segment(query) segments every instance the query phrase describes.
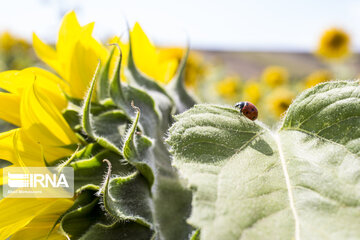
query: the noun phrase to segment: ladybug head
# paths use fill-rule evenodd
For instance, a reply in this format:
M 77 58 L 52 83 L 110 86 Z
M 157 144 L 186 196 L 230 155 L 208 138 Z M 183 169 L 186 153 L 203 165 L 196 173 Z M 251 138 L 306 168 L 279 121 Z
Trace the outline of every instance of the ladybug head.
M 246 104 L 246 102 L 239 102 L 235 104 L 235 107 L 240 109 L 241 111 L 243 109 Z

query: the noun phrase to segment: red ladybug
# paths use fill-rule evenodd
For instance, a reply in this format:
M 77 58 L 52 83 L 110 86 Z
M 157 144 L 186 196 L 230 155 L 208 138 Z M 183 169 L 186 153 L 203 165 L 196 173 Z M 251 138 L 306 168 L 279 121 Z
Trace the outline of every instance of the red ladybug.
M 258 115 L 258 111 L 254 104 L 251 103 L 246 101 L 247 102 L 240 102 L 236 103 L 235 107 L 240 109 L 240 111 L 244 116 L 253 121 L 257 119 Z

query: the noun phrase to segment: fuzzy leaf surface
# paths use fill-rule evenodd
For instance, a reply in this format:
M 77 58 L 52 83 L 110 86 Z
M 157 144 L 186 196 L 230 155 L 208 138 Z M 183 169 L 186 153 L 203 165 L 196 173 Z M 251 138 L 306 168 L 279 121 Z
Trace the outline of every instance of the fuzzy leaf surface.
M 146 179 L 138 172 L 134 172 L 134 173 L 128 176 L 124 177 L 115 177 L 110 179 L 106 186 L 104 196 L 104 205 L 106 209 L 111 215 L 116 217 L 123 221 L 127 221 L 131 220 L 150 228 L 152 224 L 152 212 L 150 192 Z
M 272 132 L 259 122 L 250 121 L 234 109 L 215 105 L 198 105 L 177 117 L 177 121 L 170 130 L 168 141 L 174 154 L 174 163 L 193 191 L 192 213 L 188 221 L 200 229 L 202 239 L 344 239 L 356 239 L 360 237 L 360 161 L 359 152 L 360 130 L 360 89 L 359 82 L 341 81 L 321 84 L 301 94 L 290 107 L 280 130 Z

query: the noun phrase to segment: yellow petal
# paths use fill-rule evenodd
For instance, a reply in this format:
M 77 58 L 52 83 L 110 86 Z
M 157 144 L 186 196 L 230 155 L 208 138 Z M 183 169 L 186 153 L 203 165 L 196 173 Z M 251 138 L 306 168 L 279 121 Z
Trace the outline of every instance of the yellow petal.
M 45 240 L 50 230 L 53 226 L 57 219 L 68 209 L 73 205 L 73 201 L 69 199 L 59 199 L 49 204 L 49 205 L 45 208 L 23 228 L 12 236 L 11 240 L 20 240 L 24 239 L 31 240 L 36 240 L 43 239 Z M 48 239 L 66 239 L 66 237 L 59 232 L 59 226 L 52 231 L 52 233 Z
M 160 62 L 158 67 L 159 69 L 159 70 L 155 79 L 165 84 L 168 84 L 175 74 L 177 70 L 178 65 L 178 61 L 174 59 L 175 60 L 170 60 L 162 62 Z
M 159 53 L 159 57 L 160 61 L 163 61 L 176 59 L 179 61 L 183 58 L 184 54 L 184 50 L 183 48 L 175 47 L 173 48 L 162 48 L 158 49 Z
M 4 176 L 3 173 L 3 168 L 1 168 L 0 171 L 0 185 L 3 185 L 8 183 L 8 176 Z M 0 195 L 2 200 L 3 196 L 2 194 L 3 194 L 1 191 Z
M 58 110 L 62 111 L 67 105 L 67 100 L 63 93 L 63 92 L 69 92 L 69 87 L 66 82 L 62 80 L 55 75 L 45 70 L 38 68 L 33 67 L 29 68 L 23 70 L 18 74 L 20 78 L 35 79 L 38 87 L 39 92 L 40 92 L 47 96 L 54 104 Z M 33 80 L 29 83 L 32 84 Z
M 69 93 L 73 97 L 81 99 L 83 98 L 94 73 L 99 60 L 104 63 L 108 57 L 108 53 L 107 49 L 94 39 L 91 35 L 94 27 L 94 22 L 81 27 L 76 17 L 75 12 L 71 11 L 64 16 L 60 29 L 56 46 L 56 51 L 43 43 L 34 34 L 34 44 L 37 52 L 41 59 L 50 65 L 69 85 L 68 92 L 65 88 L 65 92 Z
M 32 84 L 35 79 L 37 80 L 39 87 L 39 91 L 42 91 L 52 99 L 56 107 L 60 110 L 64 109 L 67 105 L 67 101 L 62 91 L 69 92 L 69 87 L 66 82 L 65 82 L 53 74 L 45 70 L 38 68 L 33 67 L 31 68 L 27 68 L 21 71 L 7 71 L 0 73 L 0 87 L 11 93 L 14 93 L 18 95 L 22 95 L 23 89 Z
M 81 32 L 81 28 L 76 18 L 75 12 L 71 11 L 64 16 L 59 32 L 56 47 L 56 51 L 52 48 L 44 43 L 33 33 L 33 43 L 35 51 L 42 61 L 46 63 L 56 71 L 61 77 L 67 81 L 70 81 L 69 77 L 69 62 L 72 55 L 73 49 L 79 37 Z
M 83 99 L 89 86 L 91 80 L 94 74 L 99 60 L 105 63 L 108 54 L 106 49 L 101 47 L 101 46 L 96 40 L 91 37 L 91 33 L 93 28 L 93 24 L 87 24 L 82 30 L 81 37 L 74 47 L 69 67 L 70 73 L 71 81 L 69 81 L 71 88 L 72 96 L 78 98 Z
M 58 110 L 51 101 L 37 90 L 36 80 L 34 84 L 25 89 L 21 102 L 20 113 L 22 127 L 28 136 L 36 141 L 45 147 L 47 146 L 54 147 L 59 147 L 76 143 L 77 139 L 74 133 L 71 129 L 66 121 Z
M 88 38 L 82 38 L 81 40 L 83 44 L 87 46 L 87 48 L 92 49 L 96 56 L 97 56 L 97 60 L 100 60 L 101 62 L 101 63 L 105 64 L 105 61 L 108 59 L 109 53 L 108 49 L 106 48 L 99 42 L 94 38 L 90 35 L 86 37 Z
M 20 94 L 24 86 L 24 83 L 28 80 L 26 79 L 21 79 L 17 78 L 17 74 L 20 72 L 16 70 L 8 70 L 10 71 L 5 71 L 0 73 L 0 88 L 4 89 L 9 92 L 11 93 L 15 93 Z
M 35 33 L 33 33 L 33 45 L 35 52 L 40 59 L 47 64 L 62 76 L 61 71 L 62 67 L 59 61 L 56 51 L 51 47 L 46 44 L 39 39 Z
M 50 147 L 44 146 L 43 150 L 41 145 L 32 140 L 28 135 L 23 133 L 25 132 L 19 128 L 6 132 L 0 133 L 0 148 L 1 158 L 8 161 L 12 163 L 12 165 L 7 167 L 18 167 L 22 166 L 33 167 L 44 167 L 43 155 L 45 155 L 46 161 L 52 162 L 63 157 L 70 156 L 73 152 L 72 150 L 56 147 Z M 1 181 L 5 182 L 6 178 Z
M 14 135 L 18 130 L 19 129 L 16 129 L 1 133 L 0 134 L 0 145 L 1 159 L 7 160 L 8 161 L 14 164 L 14 163 L 16 160 L 14 154 L 13 141 Z
M 177 56 L 172 52 L 160 50 L 157 50 L 155 46 L 151 42 L 142 29 L 138 23 L 136 23 L 131 33 L 131 40 L 133 51 L 134 60 L 136 65 L 142 73 L 162 83 L 166 84 L 172 79 L 176 72 L 178 65 L 179 60 Z M 175 51 L 178 55 L 179 50 Z
M 13 235 L 10 239 L 11 240 L 24 240 L 22 239 L 31 240 L 67 240 L 68 238 L 63 234 L 59 228 L 59 226 L 56 226 L 53 230 L 50 236 L 46 236 L 50 230 L 52 226 L 45 226 L 43 227 L 34 227 L 28 228 L 26 227 L 22 229 Z
M 81 31 L 81 27 L 76 17 L 75 11 L 71 11 L 66 14 L 63 18 L 60 29 L 58 34 L 58 38 L 56 46 L 56 48 L 59 59 L 68 60 L 71 58 L 72 50 L 79 37 L 79 35 Z
M 44 154 L 46 159 L 49 162 L 71 155 L 73 151 L 68 149 L 52 147 L 44 147 L 42 152 L 41 145 L 35 142 L 26 135 L 22 129 L 18 128 L 7 132 L 0 133 L 0 146 L 1 158 L 8 161 L 12 163 L 12 165 L 5 168 L 18 167 L 44 167 L 45 165 L 43 159 Z M 7 183 L 7 177 L 2 175 L 2 168 L 1 170 L 0 185 Z
M 44 166 L 41 157 L 41 150 L 39 145 L 29 139 L 23 134 L 21 129 L 19 128 L 17 129 L 11 130 L 0 134 L 0 145 L 1 159 L 6 160 L 14 164 L 8 167 L 30 166 L 31 167 Z
M 4 120 L 17 126 L 21 126 L 19 109 L 20 111 L 20 96 L 13 94 L 0 92 L 0 118 Z
M 30 72 L 34 74 L 34 75 L 38 77 L 40 76 L 50 82 L 60 86 L 63 90 L 68 91 L 69 87 L 68 83 L 63 80 L 54 74 L 46 70 L 36 67 L 30 67 L 23 70 L 21 71 L 24 72 Z
M 51 203 L 57 199 L 50 199 L 30 198 L 24 199 L 18 198 L 20 199 L 14 198 L 5 198 L 0 201 L 0 207 L 1 211 L 0 218 L 0 239 L 6 239 L 13 234 L 21 229 L 29 223 L 35 217 L 47 206 Z
M 131 42 L 133 51 L 133 55 L 136 66 L 145 74 L 150 77 L 156 79 L 157 71 L 160 69 L 157 69 L 158 57 L 156 49 L 137 22 L 131 32 Z

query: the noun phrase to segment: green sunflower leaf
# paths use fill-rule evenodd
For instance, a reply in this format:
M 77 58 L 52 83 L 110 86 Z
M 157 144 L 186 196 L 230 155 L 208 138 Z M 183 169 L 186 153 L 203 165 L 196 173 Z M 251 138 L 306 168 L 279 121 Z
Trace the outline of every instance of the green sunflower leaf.
M 127 175 L 134 171 L 134 167 L 133 167 L 115 153 L 108 150 L 104 150 L 100 152 L 89 158 L 85 158 L 77 160 L 71 162 L 70 166 L 74 168 L 75 190 L 85 185 L 92 184 L 99 186 L 102 184 L 105 174 L 107 170 L 107 164 L 103 163 L 103 159 L 108 159 L 113 166 L 113 173 L 120 175 Z
M 87 230 L 90 227 L 98 221 L 104 222 L 105 220 L 104 216 L 102 216 L 100 206 L 98 203 L 99 202 L 99 198 L 95 196 L 96 191 L 86 189 L 86 190 L 82 191 L 79 195 L 74 203 L 73 209 L 64 215 L 60 222 L 60 227 L 66 234 L 71 236 L 73 240 L 74 239 L 79 239 L 81 235 L 83 235 Z
M 116 222 L 108 225 L 104 224 L 98 223 L 90 227 L 90 228 L 79 240 L 103 240 L 105 235 L 107 240 L 130 239 L 142 240 L 146 240 L 153 239 L 154 232 L 149 228 L 135 222 L 129 221 L 125 222 Z
M 82 127 L 85 132 L 88 136 L 92 138 L 102 146 L 120 155 L 121 155 L 121 152 L 119 148 L 112 142 L 108 139 L 102 136 L 98 136 L 95 131 L 92 123 L 91 106 L 91 101 L 92 97 L 95 87 L 96 81 L 98 77 L 100 69 L 100 63 L 99 63 L 96 70 L 90 85 L 90 87 L 87 94 L 86 94 L 82 109 L 82 117 L 81 121 Z
M 181 113 L 190 108 L 194 106 L 196 102 L 195 101 L 189 94 L 186 90 L 184 85 L 185 71 L 186 63 L 188 58 L 189 52 L 189 48 L 187 48 L 186 51 L 185 55 L 182 59 L 179 67 L 176 74 L 167 86 L 166 88 L 169 92 L 174 94 L 170 94 L 172 95 L 176 105 L 176 111 L 177 113 Z
M 133 117 L 135 116 L 135 112 L 131 105 L 134 101 L 134 105 L 141 109 L 143 116 L 139 119 L 141 127 L 146 135 L 153 137 L 157 137 L 159 130 L 159 126 L 161 119 L 159 113 L 160 109 L 157 109 L 155 103 L 154 99 L 144 91 L 126 84 L 122 83 L 120 77 L 120 72 L 121 66 L 122 56 L 120 53 L 120 57 L 117 63 L 116 70 L 113 78 L 111 83 L 110 94 L 115 104 L 126 112 L 127 115 Z
M 123 144 L 123 139 L 126 134 L 126 130 L 130 127 L 130 121 L 128 117 L 124 112 L 117 110 L 110 110 L 93 117 L 93 124 L 96 134 L 96 135 L 105 137 L 107 139 L 112 143 L 119 149 L 121 149 Z
M 341 81 L 321 84 L 301 94 L 289 108 L 282 127 L 276 132 L 271 131 L 258 121 L 253 122 L 241 115 L 235 109 L 214 105 L 198 105 L 176 117 L 177 121 L 170 130 L 168 141 L 174 155 L 174 163 L 193 191 L 192 212 L 188 221 L 201 230 L 201 239 L 348 239 L 356 239 L 360 234 L 360 161 L 359 152 L 360 130 L 360 89 L 359 82 Z
M 152 153 L 149 149 L 152 145 L 152 141 L 143 136 L 139 136 L 136 134 L 137 126 L 140 116 L 140 111 L 141 110 L 137 109 L 137 114 L 135 119 L 133 123 L 126 136 L 122 151 L 124 157 L 133 165 L 145 176 L 149 183 L 150 188 L 154 182 L 154 173 L 152 169 L 154 169 L 154 159 Z
M 103 196 L 104 205 L 106 210 L 113 216 L 117 218 L 122 221 L 133 221 L 150 228 L 153 228 L 152 212 L 150 191 L 146 179 L 140 174 L 136 171 L 130 175 L 121 177 L 108 178 L 105 188 Z
M 97 189 L 95 188 L 87 187 L 80 192 L 74 204 L 68 212 L 64 214 L 60 222 L 60 226 L 62 231 L 73 239 L 91 240 L 98 239 L 104 239 L 104 235 L 108 239 L 133 239 L 146 240 L 151 239 L 154 233 L 150 228 L 130 220 L 124 221 L 117 221 L 106 215 L 104 213 L 99 204 L 100 198 L 96 195 Z
M 123 149 L 123 156 L 130 162 L 143 174 L 148 181 L 152 191 L 153 217 L 156 232 L 158 239 L 187 239 L 193 230 L 191 226 L 186 223 L 186 219 L 190 213 L 191 192 L 185 189 L 180 182 L 176 173 L 171 165 L 171 158 L 163 139 L 172 120 L 171 114 L 174 108 L 173 102 L 155 85 L 146 88 L 146 82 L 141 89 L 138 83 L 135 88 L 131 85 L 135 80 L 130 80 L 130 84 L 126 84 L 120 81 L 121 57 L 120 55 L 111 85 L 110 94 L 115 104 L 135 120 L 126 137 Z M 134 105 L 140 109 L 141 114 L 135 111 L 131 104 L 134 100 Z M 133 77 L 140 73 L 133 72 Z M 141 79 L 145 81 L 153 81 L 149 79 L 147 80 Z M 145 78 L 142 74 L 140 77 Z
M 155 104 L 156 111 L 159 113 L 160 119 L 160 128 L 158 134 L 164 134 L 167 130 L 171 122 L 171 114 L 175 112 L 175 107 L 174 102 L 167 91 L 155 81 L 149 78 L 139 71 L 135 64 L 133 56 L 133 51 L 131 42 L 131 38 L 129 37 L 129 49 L 127 68 L 125 70 L 125 74 L 128 81 L 134 86 L 144 91 L 154 99 L 156 99 Z M 129 32 L 129 36 L 132 35 Z
M 114 52 L 114 48 L 113 48 L 110 53 L 108 58 L 104 66 L 101 70 L 97 91 L 99 100 L 102 101 L 107 98 L 109 97 L 109 71 L 111 63 L 111 60 L 113 56 Z

